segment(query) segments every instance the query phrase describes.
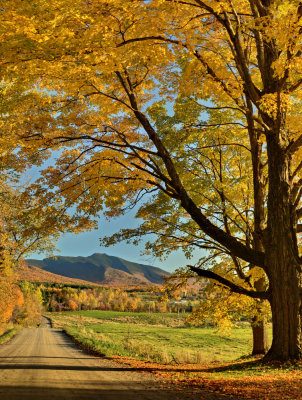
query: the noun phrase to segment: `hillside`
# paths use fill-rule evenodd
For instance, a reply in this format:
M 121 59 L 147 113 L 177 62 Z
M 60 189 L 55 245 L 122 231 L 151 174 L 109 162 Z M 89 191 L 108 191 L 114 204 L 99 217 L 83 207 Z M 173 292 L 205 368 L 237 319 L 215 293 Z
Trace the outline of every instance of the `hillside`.
M 25 265 L 18 269 L 18 275 L 20 280 L 25 281 L 36 282 L 40 282 L 59 283 L 67 285 L 84 285 L 99 286 L 98 284 L 84 280 L 77 279 L 64 276 L 52 273 L 37 267 L 30 265 Z
M 47 272 L 58 275 L 78 280 L 91 282 L 96 284 L 116 286 L 126 286 L 147 285 L 162 284 L 164 275 L 168 277 L 169 273 L 159 268 L 147 265 L 131 262 L 118 257 L 110 256 L 106 254 L 96 253 L 87 257 L 67 257 L 61 256 L 40 260 L 28 259 L 27 263 L 29 267 L 37 267 L 33 271 L 36 275 L 38 269 L 42 270 L 41 273 Z

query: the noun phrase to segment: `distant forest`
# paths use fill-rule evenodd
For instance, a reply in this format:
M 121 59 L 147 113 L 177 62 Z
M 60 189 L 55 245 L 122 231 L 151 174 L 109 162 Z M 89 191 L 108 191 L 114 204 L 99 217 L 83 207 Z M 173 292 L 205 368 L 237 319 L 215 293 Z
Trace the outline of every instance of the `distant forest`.
M 194 289 L 187 291 L 182 291 L 170 298 L 164 298 L 160 296 L 160 289 L 144 288 L 119 289 L 98 287 L 98 288 L 86 286 L 65 286 L 58 284 L 47 285 L 43 284 L 39 286 L 42 294 L 43 304 L 47 311 L 56 312 L 65 311 L 88 310 L 104 310 L 142 312 L 192 312 L 195 307 L 199 304 L 199 292 Z

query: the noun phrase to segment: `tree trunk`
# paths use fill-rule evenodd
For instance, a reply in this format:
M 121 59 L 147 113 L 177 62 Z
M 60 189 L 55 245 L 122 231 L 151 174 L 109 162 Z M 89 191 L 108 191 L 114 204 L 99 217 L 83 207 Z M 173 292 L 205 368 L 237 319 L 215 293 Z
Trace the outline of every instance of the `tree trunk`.
M 267 355 L 268 358 L 284 361 L 290 359 L 301 359 L 302 357 L 301 313 L 301 297 L 297 283 L 297 275 L 294 267 L 288 268 L 288 273 L 284 273 L 276 279 L 275 278 L 271 288 L 271 300 L 273 331 L 273 343 Z
M 262 235 L 265 228 L 266 221 L 265 208 L 265 197 L 264 170 L 262 162 L 263 145 L 258 139 L 258 134 L 255 128 L 255 122 L 253 118 L 253 106 L 251 101 L 246 95 L 246 100 L 249 111 L 246 115 L 247 119 L 249 136 L 250 140 L 252 161 L 253 175 L 254 213 L 253 247 L 256 251 L 265 252 Z M 252 321 L 253 343 L 252 355 L 267 353 L 268 348 L 268 339 L 267 324 L 264 316 L 259 318 L 263 312 L 263 303 L 262 300 L 259 304 L 257 315 L 255 315 Z M 265 281 L 265 278 L 259 278 L 254 284 L 256 291 L 266 291 L 267 289 Z
M 268 340 L 268 332 L 266 320 L 262 319 L 258 320 L 259 319 L 255 316 L 253 319 L 252 323 L 253 339 L 253 347 L 252 354 L 255 355 L 260 354 L 264 354 L 268 351 L 269 347 Z
M 272 312 L 273 332 L 273 343 L 267 357 L 278 360 L 299 359 L 302 355 L 301 317 L 302 309 L 301 302 L 302 272 L 299 258 L 295 228 L 296 221 L 292 204 L 292 194 L 290 176 L 290 159 L 286 155 L 285 149 L 287 144 L 282 142 L 282 136 L 270 134 L 267 136 L 269 167 L 268 219 L 266 255 L 266 265 L 269 270 L 270 292 L 270 300 Z
M 257 313 L 254 317 L 252 321 L 253 343 L 253 348 L 252 353 L 253 355 L 260 354 L 266 354 L 269 348 L 268 341 L 268 331 L 267 322 L 265 317 L 264 306 L 264 300 L 259 300 L 257 304 Z M 265 280 L 265 278 L 259 278 L 254 284 L 256 291 L 267 291 Z

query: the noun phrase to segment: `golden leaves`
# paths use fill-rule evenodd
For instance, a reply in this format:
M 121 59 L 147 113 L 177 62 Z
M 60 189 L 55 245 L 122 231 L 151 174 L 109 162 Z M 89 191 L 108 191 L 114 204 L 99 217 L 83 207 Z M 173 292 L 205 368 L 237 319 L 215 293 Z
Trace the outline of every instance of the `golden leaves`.
M 300 47 L 300 23 L 295 14 L 297 4 L 292 2 L 276 2 L 264 17 L 254 13 L 249 1 L 207 1 L 196 7 L 189 3 L 159 0 L 146 2 L 113 0 L 107 1 L 56 0 L 48 4 L 42 0 L 34 3 L 9 1 L 3 16 L 5 28 L 0 28 L 7 55 L 0 66 L 8 82 L 14 81 L 24 95 L 15 99 L 3 112 L 3 147 L 9 139 L 9 149 L 22 146 L 21 154 L 25 158 L 43 149 L 49 150 L 34 160 L 41 163 L 52 151 L 59 151 L 59 159 L 56 165 L 46 170 L 40 184 L 49 186 L 69 207 L 74 201 L 80 213 L 95 215 L 105 207 L 111 216 L 122 213 L 127 202 L 134 202 L 139 191 L 159 187 L 167 194 L 175 193 L 165 161 L 159 154 L 151 134 L 138 116 L 143 115 L 170 155 L 177 173 L 190 196 L 207 217 L 243 241 L 253 231 L 253 186 L 251 170 L 252 165 L 250 138 L 255 133 L 257 143 L 264 141 L 261 113 L 275 120 L 279 113 L 288 113 L 290 136 L 299 119 L 299 108 L 292 107 L 296 100 L 301 100 L 298 89 L 289 95 L 289 87 L 299 82 L 301 63 L 296 53 Z M 271 93 L 262 92 L 288 73 L 289 77 L 280 96 L 274 88 Z M 263 61 L 265 50 L 274 42 L 280 51 L 272 51 L 272 60 Z M 17 34 L 13 29 L 9 17 L 19 24 Z M 250 87 L 260 100 L 249 97 Z M 182 217 L 187 223 L 189 214 L 183 213 Z M 224 217 L 228 220 L 228 229 L 224 225 Z M 3 94 L 10 98 L 11 89 Z M 261 162 L 267 161 L 263 152 Z
M 273 119 L 277 118 L 278 114 L 284 113 L 288 111 L 290 107 L 291 103 L 291 98 L 289 94 L 283 92 L 280 94 L 276 93 L 272 93 L 264 94 L 259 102 L 259 105 L 261 109 L 262 110 L 269 116 L 275 118 Z

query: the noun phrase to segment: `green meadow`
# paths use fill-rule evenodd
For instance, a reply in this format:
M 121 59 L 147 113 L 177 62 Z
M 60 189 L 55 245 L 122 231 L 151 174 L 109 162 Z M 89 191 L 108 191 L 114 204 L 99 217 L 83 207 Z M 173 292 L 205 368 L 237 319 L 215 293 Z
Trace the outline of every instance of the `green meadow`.
M 250 354 L 252 347 L 252 332 L 250 326 L 241 326 L 233 328 L 228 335 L 221 336 L 215 327 L 194 327 L 187 324 L 185 314 L 147 313 L 140 313 L 105 311 L 80 311 L 78 312 L 50 313 L 46 314 L 52 321 L 54 327 L 63 329 L 78 342 L 87 348 L 107 356 L 120 356 L 131 357 L 152 362 L 165 363 L 198 363 L 225 362 L 232 361 Z

